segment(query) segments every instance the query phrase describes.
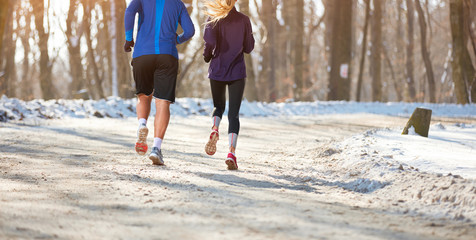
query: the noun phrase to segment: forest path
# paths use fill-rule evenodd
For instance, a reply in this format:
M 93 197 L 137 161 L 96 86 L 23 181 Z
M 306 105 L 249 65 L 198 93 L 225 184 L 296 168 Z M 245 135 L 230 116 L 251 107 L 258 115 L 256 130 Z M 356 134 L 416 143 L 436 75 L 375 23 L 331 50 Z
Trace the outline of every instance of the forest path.
M 377 193 L 359 193 L 344 189 L 336 182 L 321 180 L 309 181 L 307 176 L 319 161 L 319 156 L 330 143 L 374 128 L 403 127 L 407 118 L 357 114 L 283 118 L 243 118 L 237 153 L 239 171 L 227 171 L 224 161 L 227 151 L 226 117 L 221 125 L 221 137 L 216 155 L 210 157 L 203 152 L 209 133 L 211 120 L 207 117 L 172 118 L 163 145 L 166 166 L 153 166 L 147 157 L 138 156 L 133 150 L 137 124 L 135 119 L 80 119 L 48 120 L 36 125 L 27 125 L 20 123 L 1 123 L 0 128 L 0 239 L 34 238 L 51 239 L 352 239 L 470 239 L 476 236 L 476 228 L 474 222 L 431 217 L 421 214 L 405 214 L 397 205 L 384 202 Z M 444 122 L 475 122 L 470 120 L 437 119 Z M 153 129 L 148 140 L 151 145 Z

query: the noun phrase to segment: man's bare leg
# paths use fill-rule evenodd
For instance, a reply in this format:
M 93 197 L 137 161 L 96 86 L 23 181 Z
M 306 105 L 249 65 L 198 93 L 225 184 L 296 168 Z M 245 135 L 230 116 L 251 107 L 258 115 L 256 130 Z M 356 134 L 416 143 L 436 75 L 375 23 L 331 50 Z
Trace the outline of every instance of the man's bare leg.
M 151 109 L 151 102 L 153 97 L 152 95 L 148 96 L 144 94 L 139 94 L 138 97 L 138 101 L 136 106 L 137 118 L 140 119 L 148 119 Z
M 149 157 L 153 162 L 154 165 L 164 165 L 164 163 L 161 151 L 161 144 L 168 126 L 170 118 L 170 102 L 165 100 L 155 99 L 156 108 L 156 112 L 154 126 L 154 145 L 151 153 Z

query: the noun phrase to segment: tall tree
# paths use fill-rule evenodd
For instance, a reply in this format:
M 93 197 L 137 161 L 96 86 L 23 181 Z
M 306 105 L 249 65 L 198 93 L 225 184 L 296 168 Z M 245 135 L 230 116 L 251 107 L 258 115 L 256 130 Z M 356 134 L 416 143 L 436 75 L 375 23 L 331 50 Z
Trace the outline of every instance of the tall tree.
M 363 32 L 362 49 L 361 57 L 360 61 L 358 79 L 357 84 L 356 97 L 356 101 L 360 101 L 361 99 L 361 91 L 363 79 L 363 74 L 365 65 L 365 61 L 367 53 L 367 35 L 370 16 L 370 0 L 365 0 L 366 7 L 365 14 L 365 20 Z
M 33 87 L 32 80 L 30 76 L 30 60 L 29 55 L 31 52 L 31 46 L 29 41 L 31 37 L 31 33 L 32 31 L 30 27 L 32 19 L 31 11 L 28 5 L 24 7 L 20 5 L 22 14 L 25 18 L 25 24 L 21 25 L 21 29 L 19 32 L 19 37 L 22 44 L 23 50 L 22 74 L 19 80 L 19 85 L 24 86 L 18 96 L 24 99 L 33 99 Z
M 340 7 L 333 7 L 333 14 L 329 14 L 333 17 L 332 28 L 331 55 L 331 62 L 330 66 L 331 68 L 329 82 L 329 89 L 328 100 L 350 100 L 350 84 L 351 86 L 350 77 L 351 56 L 352 36 L 351 22 L 352 18 L 352 0 L 334 0 L 335 4 Z
M 4 84 L 0 84 L 5 86 L 1 88 L 4 91 L 0 91 L 0 95 L 5 94 L 10 97 L 16 97 L 15 87 L 17 79 L 17 70 L 15 62 L 16 48 L 16 42 L 18 34 L 15 28 L 14 30 L 14 25 L 19 25 L 14 17 L 16 2 L 11 0 L 10 1 L 7 20 L 4 39 L 5 40 L 4 47 L 5 45 L 4 54 L 5 57 L 5 65 L 4 74 L 2 78 L 4 79 Z
M 474 68 L 476 67 L 476 36 L 475 32 L 476 28 L 476 2 L 469 0 L 464 0 L 464 22 L 466 35 L 468 36 L 467 38 L 473 51 L 473 62 L 474 63 L 470 64 L 471 57 L 466 64 L 472 65 L 467 67 L 468 71 L 473 73 L 474 76 L 470 85 L 471 102 L 476 103 L 476 76 Z M 468 49 L 468 56 L 470 56 L 470 52 Z
M 396 45 L 394 52 L 397 53 L 395 57 L 397 62 L 396 67 L 396 81 L 394 84 L 397 98 L 398 102 L 403 100 L 403 93 L 402 89 L 404 89 L 404 85 L 405 79 L 404 67 L 405 57 L 405 51 L 400 51 L 405 49 L 405 38 L 404 40 L 405 35 L 403 19 L 404 19 L 403 12 L 404 7 L 403 6 L 403 0 L 397 0 L 396 5 L 397 3 L 397 30 L 395 31 Z
M 463 0 L 450 0 L 450 20 L 453 44 L 453 53 L 452 68 L 456 99 L 458 104 L 466 104 L 470 102 L 469 88 L 469 84 L 474 77 L 474 70 L 468 61 L 469 55 L 467 48 L 467 41 L 465 41 L 464 18 L 464 11 Z
M 55 96 L 55 87 L 52 82 L 52 66 L 49 55 L 48 46 L 49 36 L 49 32 L 45 28 L 45 24 L 49 27 L 49 23 L 45 19 L 45 14 L 48 14 L 48 11 L 45 11 L 45 1 L 32 1 L 31 3 L 33 8 L 35 20 L 35 25 L 37 32 L 39 41 L 38 45 L 40 52 L 40 59 L 39 63 L 40 75 L 40 81 L 41 91 L 44 99 L 53 99 Z
M 264 100 L 274 102 L 277 98 L 276 69 L 276 30 L 277 26 L 276 19 L 276 6 L 273 0 L 263 0 L 261 9 L 262 13 L 260 16 L 266 30 L 266 41 L 262 51 L 263 58 L 262 63 L 263 78 L 262 79 L 264 82 L 263 86 L 268 86 L 264 88 L 268 90 Z
M 256 76 L 254 72 L 254 66 L 251 55 L 249 54 L 245 54 L 245 61 L 247 73 L 247 83 L 246 83 L 244 96 L 247 100 L 252 101 L 257 101 L 258 99 L 258 93 L 256 83 Z M 244 14 L 248 16 L 250 16 L 249 5 L 249 0 L 241 0 L 239 1 L 238 1 L 240 9 L 240 11 Z
M 406 75 L 409 98 L 410 102 L 415 100 L 416 96 L 415 84 L 414 75 L 414 59 L 413 55 L 414 43 L 414 7 L 413 0 L 406 0 L 407 12 L 407 35 L 406 58 Z
M 372 33 L 371 66 L 372 88 L 372 101 L 382 101 L 382 39 L 382 15 L 383 7 L 382 0 L 373 0 L 374 9 L 372 19 Z
M 83 34 L 83 27 L 82 20 L 78 19 L 78 7 L 79 3 L 78 0 L 70 0 L 70 5 L 66 21 L 66 31 L 65 31 L 67 47 L 68 47 L 69 59 L 70 73 L 72 80 L 70 86 L 70 93 L 73 98 L 84 98 L 88 97 L 84 95 L 81 90 L 86 86 L 84 84 L 83 67 L 81 63 L 82 59 L 81 54 L 81 47 L 80 40 Z
M 294 93 L 296 100 L 303 100 L 304 96 L 303 95 L 305 87 L 307 88 L 304 77 L 303 78 L 304 64 L 303 60 L 304 46 L 303 44 L 304 40 L 304 0 L 295 0 L 294 6 L 296 15 L 292 18 L 294 21 L 293 27 L 295 34 L 293 35 L 294 41 L 294 59 L 293 63 L 294 69 L 294 80 L 295 84 Z
M 117 59 L 117 66 L 116 70 L 117 72 L 117 76 L 118 88 L 119 96 L 125 98 L 130 98 L 134 96 L 134 91 L 131 68 L 131 59 L 130 54 L 118 54 L 123 52 L 123 44 L 125 40 L 124 20 L 124 16 L 126 7 L 126 0 L 110 0 L 115 1 L 115 5 L 116 33 L 119 39 L 118 43 L 116 47 Z
M 421 53 L 425 64 L 426 74 L 428 82 L 429 90 L 430 102 L 436 102 L 435 93 L 436 95 L 436 89 L 433 69 L 429 50 L 427 46 L 427 25 L 424 13 L 419 0 L 415 0 L 417 12 L 418 12 L 418 16 L 420 28 L 421 38 L 420 37 L 421 43 Z
M 96 99 L 105 97 L 102 85 L 103 76 L 99 74 L 99 69 L 98 64 L 96 61 L 96 53 L 95 49 L 92 44 L 93 43 L 93 39 L 91 31 L 92 22 L 92 18 L 91 13 L 93 9 L 94 3 L 90 0 L 84 0 L 83 5 L 83 11 L 84 13 L 83 18 L 83 22 L 90 26 L 85 29 L 86 44 L 88 48 L 87 52 L 88 60 L 88 72 L 90 72 L 92 76 L 91 80 L 88 76 L 89 86 L 91 91 L 90 94 Z
M 54 87 L 52 79 L 52 66 L 49 55 L 48 50 L 49 32 L 45 27 L 45 14 L 48 14 L 48 11 L 45 11 L 45 1 L 32 1 L 33 11 L 35 18 L 35 25 L 38 35 L 38 46 L 40 50 L 40 60 L 39 64 L 40 68 L 40 81 L 41 91 L 44 99 L 54 99 L 55 95 Z
M 0 40 L 0 50 L 2 49 L 3 45 L 3 39 L 5 28 L 7 17 L 8 10 L 9 6 L 9 0 L 0 0 Z

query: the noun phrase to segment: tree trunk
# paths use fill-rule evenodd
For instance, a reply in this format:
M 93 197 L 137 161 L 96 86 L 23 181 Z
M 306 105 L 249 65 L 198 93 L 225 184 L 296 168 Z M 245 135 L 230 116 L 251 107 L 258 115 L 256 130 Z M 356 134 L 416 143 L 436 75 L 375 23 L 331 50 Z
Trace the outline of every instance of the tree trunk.
M 15 86 L 17 81 L 17 71 L 15 62 L 16 46 L 16 39 L 15 35 L 18 36 L 14 28 L 13 27 L 15 22 L 14 15 L 15 10 L 13 5 L 17 4 L 13 1 L 12 1 L 9 6 L 8 12 L 7 21 L 5 32 L 5 41 L 4 45 L 5 47 L 4 51 L 5 61 L 6 59 L 5 65 L 4 74 L 2 78 L 4 79 L 4 87 L 1 87 L 2 91 L 0 91 L 0 97 L 3 93 L 9 97 L 16 97 L 15 90 L 16 90 Z
M 328 100 L 350 100 L 350 67 L 351 61 L 352 31 L 351 27 L 352 13 L 352 0 L 335 0 L 334 2 L 338 7 L 333 7 L 333 14 L 329 14 L 333 17 L 332 30 L 331 53 L 331 68 L 329 82 L 329 89 Z
M 458 104 L 465 104 L 470 103 L 469 92 L 469 82 L 473 79 L 474 75 L 474 69 L 472 74 L 468 70 L 466 66 L 467 64 L 465 55 L 468 56 L 466 45 L 464 38 L 464 15 L 463 0 L 450 0 L 450 22 L 452 35 L 453 45 L 453 55 L 452 66 L 453 78 L 455 89 L 455 93 Z
M 304 37 L 304 0 L 296 0 L 294 8 L 296 9 L 295 13 L 297 14 L 292 18 L 294 23 L 293 25 L 295 35 L 293 35 L 294 43 L 294 59 L 293 63 L 294 69 L 294 78 L 295 86 L 294 91 L 295 99 L 299 101 L 303 101 L 303 93 L 305 88 L 306 88 L 303 75 L 303 53 L 304 49 L 303 45 Z
M 119 40 L 116 47 L 117 61 L 117 76 L 118 88 L 119 96 L 125 98 L 130 98 L 134 97 L 135 92 L 132 78 L 131 61 L 130 54 L 124 54 L 123 45 L 125 41 L 124 18 L 126 6 L 125 0 L 112 0 L 116 2 L 115 3 L 116 28 L 117 34 Z
M 423 59 L 425 64 L 426 74 L 428 82 L 430 99 L 430 102 L 435 103 L 436 101 L 435 95 L 436 93 L 436 89 L 433 69 L 431 61 L 430 56 L 429 50 L 427 46 L 427 25 L 424 13 L 420 3 L 420 0 L 415 0 L 417 12 L 418 12 L 418 17 L 420 26 L 421 38 L 421 51 Z
M 372 101 L 382 101 L 382 71 L 381 69 L 382 61 L 382 10 L 383 12 L 382 0 L 373 0 L 374 9 L 373 13 L 372 22 L 372 38 L 371 61 L 371 66 L 372 88 Z
M 110 93 L 112 96 L 119 97 L 119 89 L 117 81 L 118 78 L 117 73 L 117 48 L 119 37 L 117 34 L 116 21 L 117 16 L 116 15 L 116 3 L 117 2 L 113 1 L 108 2 L 103 2 L 103 8 L 105 12 L 104 17 L 104 24 L 108 38 L 111 42 L 111 46 L 106 46 L 106 52 L 107 56 L 106 56 L 108 64 L 108 72 L 111 89 Z
M 396 78 L 396 76 L 393 65 L 388 53 L 387 49 L 384 46 L 383 51 L 385 60 L 390 70 L 392 78 L 393 85 L 396 93 L 397 101 L 399 102 L 402 100 L 401 97 L 400 93 L 401 89 L 399 84 Z
M 53 99 L 55 94 L 54 87 L 52 83 L 52 67 L 50 59 L 48 50 L 49 32 L 46 32 L 44 27 L 45 21 L 44 22 L 45 12 L 45 6 L 44 1 L 32 1 L 33 8 L 35 20 L 35 26 L 38 33 L 38 37 L 39 41 L 38 46 L 40 50 L 40 59 L 39 63 L 40 73 L 40 83 L 42 95 L 45 100 Z
M 68 12 L 68 16 L 66 20 L 66 39 L 68 48 L 69 58 L 70 72 L 72 80 L 70 87 L 70 93 L 73 98 L 81 98 L 85 99 L 87 97 L 82 90 L 85 86 L 84 87 L 83 65 L 82 67 L 81 47 L 80 40 L 82 36 L 83 30 L 83 25 L 79 22 L 83 22 L 78 19 L 78 0 L 70 0 L 70 7 Z
M 398 14 L 397 21 L 397 30 L 395 33 L 395 37 L 397 40 L 397 45 L 395 51 L 399 52 L 395 56 L 397 60 L 396 67 L 396 77 L 398 84 L 398 88 L 396 93 L 398 101 L 404 101 L 404 92 L 405 86 L 399 83 L 403 83 L 406 81 L 405 78 L 404 68 L 405 64 L 405 52 L 401 50 L 405 49 L 405 44 L 404 40 L 405 34 L 403 22 L 403 0 L 397 0 L 397 16 Z
M 91 68 L 92 74 L 94 78 L 94 82 L 91 81 L 90 85 L 95 87 L 91 93 L 95 99 L 103 98 L 105 97 L 102 85 L 102 78 L 99 73 L 99 69 L 96 60 L 96 55 L 95 50 L 92 45 L 92 39 L 90 27 L 87 27 L 85 33 L 86 41 L 88 48 L 87 54 L 88 58 L 88 68 Z M 91 12 L 93 8 L 93 4 L 90 0 L 86 0 L 83 5 L 84 13 L 84 21 L 88 26 L 92 26 Z
M 7 18 L 8 14 L 9 4 L 10 0 L 0 0 L 0 7 L 1 5 L 0 12 L 0 52 L 3 48 L 3 39 L 6 23 Z M 0 65 L 1 67 L 1 63 L 0 61 Z M 1 61 L 1 57 L 0 59 Z
M 409 98 L 409 102 L 415 101 L 416 95 L 414 76 L 413 50 L 414 48 L 414 9 L 413 0 L 406 0 L 407 10 L 407 22 L 408 38 L 406 50 L 407 54 L 406 55 L 406 75 L 407 83 Z
M 275 71 L 276 73 L 276 62 L 277 60 L 275 56 L 276 46 L 275 32 L 276 26 L 276 7 L 273 3 L 273 0 L 262 0 L 262 12 L 261 17 L 266 29 L 266 41 L 263 47 L 262 53 L 263 57 L 262 63 L 263 78 L 262 77 L 263 85 L 261 86 L 266 86 L 267 92 L 264 100 L 272 102 L 276 101 L 277 97 L 276 78 Z
M 360 102 L 361 100 L 361 90 L 363 79 L 363 74 L 365 65 L 365 61 L 367 53 L 367 35 L 370 16 L 370 0 L 365 0 L 366 6 L 365 21 L 363 33 L 362 50 L 360 62 L 358 79 L 357 83 L 356 100 L 356 101 Z
M 245 54 L 245 60 L 247 75 L 247 77 L 244 96 L 248 101 L 258 101 L 258 95 L 256 83 L 256 76 L 254 72 L 254 67 L 251 55 L 249 54 Z M 238 2 L 240 7 L 240 11 L 244 14 L 248 16 L 250 16 L 249 5 L 249 0 L 241 0 L 239 1 Z
M 476 57 L 476 38 L 474 33 L 473 28 L 476 28 L 476 4 L 469 0 L 464 0 L 464 24 L 465 32 L 466 38 L 465 36 L 465 41 L 469 41 L 469 44 L 474 52 L 473 61 Z M 470 96 L 471 96 L 470 100 L 472 103 L 476 103 L 476 76 L 475 72 L 476 60 L 473 63 L 470 55 L 471 51 L 467 50 L 466 59 L 465 63 L 466 67 L 466 71 L 473 76 L 472 81 L 470 78 Z
M 428 137 L 428 134 L 431 121 L 432 110 L 428 109 L 420 108 L 416 108 L 413 113 L 403 130 L 404 131 L 401 133 L 405 135 L 409 133 L 409 128 L 413 127 L 416 133 L 424 137 Z

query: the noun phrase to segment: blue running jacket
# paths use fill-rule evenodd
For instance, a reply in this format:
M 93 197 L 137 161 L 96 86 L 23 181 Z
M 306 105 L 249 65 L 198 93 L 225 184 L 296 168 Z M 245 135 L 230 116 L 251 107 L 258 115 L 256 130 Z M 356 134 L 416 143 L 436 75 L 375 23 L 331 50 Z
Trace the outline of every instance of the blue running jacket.
M 195 28 L 184 4 L 181 0 L 133 0 L 126 9 L 124 18 L 125 24 L 126 41 L 133 41 L 133 36 L 136 12 L 139 14 L 138 25 L 138 32 L 133 54 L 133 59 L 143 55 L 164 54 L 168 54 L 173 56 L 178 59 L 178 52 L 175 44 L 180 44 L 192 38 L 195 33 Z M 179 23 L 185 32 L 179 35 L 175 34 Z

